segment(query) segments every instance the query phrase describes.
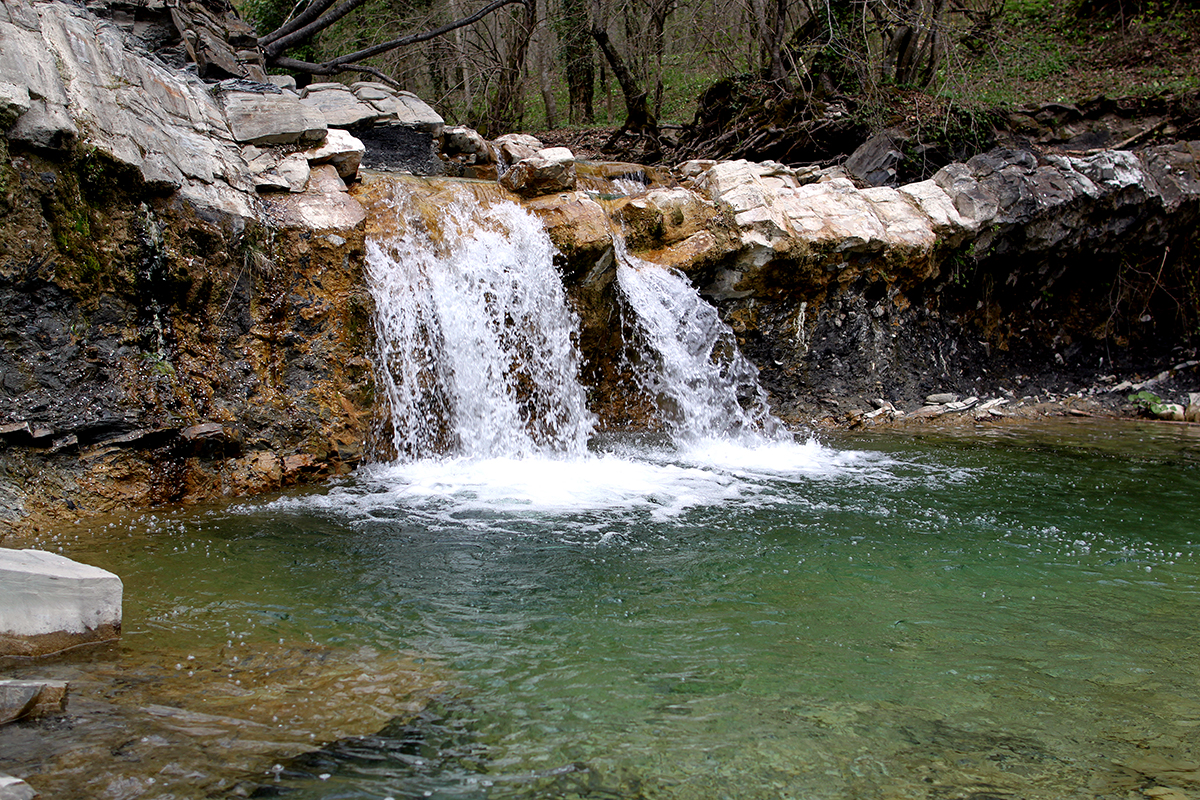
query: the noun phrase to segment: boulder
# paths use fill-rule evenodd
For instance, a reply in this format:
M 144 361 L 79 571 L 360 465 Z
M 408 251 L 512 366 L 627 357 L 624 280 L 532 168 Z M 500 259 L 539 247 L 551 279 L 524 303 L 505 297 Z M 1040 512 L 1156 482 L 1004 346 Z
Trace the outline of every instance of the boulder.
M 365 150 L 363 142 L 346 131 L 331 127 L 324 142 L 320 145 L 305 151 L 303 155 L 307 158 L 308 163 L 313 165 L 330 164 L 334 166 L 339 176 L 346 181 L 353 181 L 357 176 Z
M 682 240 L 661 248 L 643 251 L 636 254 L 643 260 L 667 268 L 680 270 L 686 273 L 691 273 L 706 265 L 716 262 L 728 254 L 730 250 L 727 241 L 706 230 L 702 230 Z
M 496 138 L 493 142 L 497 150 L 500 162 L 506 165 L 512 165 L 524 159 L 533 157 L 544 148 L 543 143 L 535 137 L 527 134 L 506 134 Z
M 575 188 L 576 176 L 574 154 L 567 148 L 558 147 L 540 150 L 536 155 L 521 160 L 501 176 L 500 184 L 511 191 L 527 197 L 558 192 L 569 192 Z
M 397 94 L 397 90 L 391 86 L 377 82 L 361 81 L 350 84 L 349 88 L 359 99 L 370 102 L 376 100 L 381 100 L 393 97 Z
M 451 126 L 443 129 L 443 152 L 449 156 L 473 156 L 476 163 L 484 163 L 490 160 L 491 153 L 483 136 L 473 129 L 466 126 Z
M 899 178 L 898 169 L 904 158 L 902 150 L 904 138 L 898 131 L 888 130 L 871 136 L 848 157 L 844 166 L 851 175 L 869 186 L 896 186 Z
M 69 148 L 77 139 L 79 132 L 66 108 L 38 98 L 32 100 L 28 111 L 22 114 L 7 134 L 10 139 L 24 143 L 32 147 L 48 150 L 63 150 Z
M 960 215 L 950 195 L 932 179 L 902 186 L 896 190 L 915 205 L 929 221 L 933 232 L 941 242 L 951 247 L 957 247 L 969 234 L 977 230 L 977 224 Z
M 1174 403 L 1161 403 L 1151 407 L 1151 412 L 1155 418 L 1172 421 L 1186 421 L 1186 410 L 1182 404 Z
M 123 585 L 119 577 L 105 570 L 76 562 L 63 556 L 43 551 L 0 549 L 0 655 L 42 656 L 86 644 L 117 640 L 121 629 Z
M 722 225 L 720 212 L 713 203 L 693 192 L 680 187 L 661 187 L 648 190 L 644 194 L 630 199 L 621 209 L 622 219 L 633 229 L 651 229 L 662 244 L 670 245 L 693 236 L 702 231 L 712 231 Z
M 885 227 L 885 238 L 893 250 L 910 249 L 909 258 L 929 253 L 937 242 L 937 237 L 930 219 L 918 203 L 912 202 L 912 197 L 886 185 L 863 190 L 862 195 L 871 205 L 873 211 Z
M 46 3 L 23 26 L 0 21 L 0 83 L 17 87 L 16 97 L 3 101 L 10 117 L 14 110 L 21 112 L 7 135 L 15 141 L 46 150 L 69 148 L 77 141 L 140 173 L 148 191 L 180 192 L 184 199 L 202 206 L 212 197 L 225 198 L 225 192 L 214 184 L 220 180 L 241 191 L 253 189 L 244 174 L 221 109 L 207 87 L 192 76 L 173 70 L 128 48 L 121 27 L 103 22 L 74 5 Z M 29 98 L 27 110 L 23 110 L 22 89 Z M 222 199 L 222 207 L 239 204 Z

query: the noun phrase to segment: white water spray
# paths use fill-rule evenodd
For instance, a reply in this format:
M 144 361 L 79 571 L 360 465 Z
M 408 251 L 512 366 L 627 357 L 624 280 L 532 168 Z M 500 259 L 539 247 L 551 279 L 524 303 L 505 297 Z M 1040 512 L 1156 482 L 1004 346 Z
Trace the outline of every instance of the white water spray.
M 368 268 L 376 309 L 378 386 L 391 406 L 391 442 L 400 459 L 362 469 L 356 483 L 287 502 L 369 519 L 414 513 L 435 527 L 492 529 L 520 519 L 589 514 L 603 539 L 624 526 L 630 513 L 670 518 L 697 507 L 726 504 L 768 505 L 777 501 L 779 484 L 858 468 L 857 455 L 832 451 L 812 441 L 797 443 L 769 413 L 753 367 L 738 353 L 732 333 L 682 275 L 633 259 L 620 249 L 619 283 L 630 328 L 636 331 L 637 377 L 669 420 L 674 446 L 661 448 L 618 437 L 587 445 L 595 423 L 578 377 L 581 358 L 574 345 L 579 326 L 552 261 L 556 251 L 540 223 L 511 202 L 480 203 L 466 188 L 426 187 L 397 180 L 388 203 L 377 204 L 372 227 L 394 231 L 368 240 Z M 577 532 L 586 540 L 592 522 Z
M 678 445 L 688 446 L 712 439 L 739 439 L 748 444 L 787 435 L 782 423 L 770 413 L 765 393 L 758 382 L 758 370 L 740 353 L 732 330 L 719 318 L 717 310 L 705 301 L 682 273 L 637 259 L 627 252 L 622 237 L 614 234 L 618 266 L 618 283 L 646 347 L 645 355 L 634 367 L 635 375 L 656 403 Z
M 398 229 L 392 237 L 367 243 L 367 266 L 375 299 L 379 380 L 391 407 L 392 443 L 399 456 L 410 458 L 437 456 L 498 457 L 583 453 L 594 423 L 578 379 L 579 357 L 572 341 L 578 326 L 552 262 L 555 250 L 541 224 L 511 201 L 484 206 L 464 190 L 434 215 L 421 208 L 406 185 L 397 181 L 393 205 Z

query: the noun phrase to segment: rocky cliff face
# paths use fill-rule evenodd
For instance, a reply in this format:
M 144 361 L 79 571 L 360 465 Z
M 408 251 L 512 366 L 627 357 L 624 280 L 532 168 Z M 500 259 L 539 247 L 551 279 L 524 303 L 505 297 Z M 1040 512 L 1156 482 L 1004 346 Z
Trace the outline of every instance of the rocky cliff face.
M 275 87 L 209 86 L 143 52 L 119 27 L 71 4 L 6 0 L 0 7 L 0 229 L 0 483 L 0 525 L 161 502 L 186 501 L 265 490 L 347 469 L 358 462 L 373 406 L 371 371 L 366 353 L 371 305 L 361 279 L 362 213 L 340 177 L 355 148 L 333 147 L 324 116 Z M 263 96 L 286 108 L 258 135 L 244 132 L 238 109 Z
M 746 354 L 759 366 L 777 411 L 798 425 L 878 398 L 911 403 L 933 392 L 1027 391 L 1024 381 L 1069 392 L 1117 374 L 1154 371 L 1195 357 L 1200 290 L 1195 279 L 1194 231 L 1200 210 L 1200 143 L 1179 143 L 1133 152 L 1108 151 L 1081 157 L 1041 156 L 1029 151 L 998 150 L 949 166 L 929 180 L 897 187 L 858 188 L 840 170 L 794 169 L 764 162 L 689 162 L 678 169 L 685 188 L 652 188 L 641 198 L 620 203 L 611 213 L 624 221 L 633 251 L 646 260 L 685 270 L 733 327 Z M 606 231 L 585 198 L 566 196 L 543 213 L 572 265 L 582 308 L 605 307 L 595 299 L 605 282 Z M 589 362 L 604 365 L 604 318 L 586 312 L 587 345 L 601 348 Z M 620 386 L 620 377 L 598 368 L 598 380 Z

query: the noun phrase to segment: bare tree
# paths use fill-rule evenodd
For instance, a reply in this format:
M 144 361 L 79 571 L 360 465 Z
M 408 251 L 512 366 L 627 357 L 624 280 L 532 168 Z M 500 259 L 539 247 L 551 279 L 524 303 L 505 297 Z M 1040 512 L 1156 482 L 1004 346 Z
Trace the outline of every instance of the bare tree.
M 620 86 L 625 100 L 627 116 L 624 123 L 610 138 L 602 148 L 610 152 L 624 134 L 631 133 L 641 136 L 644 140 L 644 152 L 650 158 L 661 153 L 660 133 L 657 119 L 650 109 L 648 93 L 639 86 L 627 67 L 621 55 L 614 47 L 606 30 L 595 24 L 590 31 L 592 35 L 612 70 Z
M 360 63 L 366 60 L 397 49 L 428 41 L 473 24 L 505 6 L 520 4 L 525 7 L 527 18 L 532 18 L 536 11 L 536 0 L 494 0 L 470 15 L 456 19 L 433 29 L 388 40 L 318 63 L 304 61 L 286 56 L 288 51 L 310 42 L 316 35 L 329 28 L 365 4 L 367 0 L 314 0 L 276 29 L 260 37 L 258 43 L 268 66 L 323 76 L 333 75 L 343 71 L 356 71 L 370 74 L 384 81 L 395 85 L 396 81 L 380 69 Z M 528 40 L 527 33 L 519 48 L 522 65 Z M 506 97 L 511 97 L 511 87 L 501 82 L 507 91 Z
M 497 90 L 492 96 L 486 125 L 481 126 L 481 132 L 491 137 L 520 128 L 524 112 L 522 74 L 525 63 L 527 50 L 535 28 L 537 16 L 536 0 L 524 0 L 524 14 L 516 14 L 505 28 L 504 39 L 504 48 L 506 56 L 503 60 L 497 84 Z
M 568 90 L 570 122 L 577 124 L 593 122 L 595 117 L 593 103 L 595 73 L 588 11 L 585 0 L 562 0 L 562 10 L 558 20 L 558 32 L 562 58 Z
M 608 18 L 602 0 L 593 0 L 593 10 L 590 33 L 621 88 L 626 108 L 626 119 L 605 144 L 603 149 L 612 150 L 627 132 L 642 138 L 645 159 L 652 161 L 661 156 L 662 149 L 657 114 L 658 104 L 661 100 L 661 57 L 666 18 L 674 6 L 675 0 L 645 0 L 645 7 L 650 10 L 650 35 L 657 42 L 652 48 L 638 47 L 641 25 L 631 17 L 631 5 L 627 4 L 621 11 L 626 29 L 626 41 L 634 58 L 628 59 L 617 49 L 608 32 Z M 655 49 L 658 53 L 658 69 L 656 78 L 651 78 L 647 65 L 652 62 Z M 655 80 L 656 103 L 652 104 L 649 87 L 650 80 Z

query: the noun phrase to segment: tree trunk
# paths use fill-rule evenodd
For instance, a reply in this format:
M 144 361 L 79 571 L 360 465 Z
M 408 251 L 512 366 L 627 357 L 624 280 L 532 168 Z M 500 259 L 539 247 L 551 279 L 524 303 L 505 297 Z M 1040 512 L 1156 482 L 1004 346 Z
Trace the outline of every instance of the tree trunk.
M 467 119 L 470 115 L 474 101 L 473 90 L 473 76 L 463 36 L 463 28 L 454 30 L 454 47 L 457 77 L 462 93 L 462 119 Z M 463 16 L 460 5 L 461 0 L 450 0 L 450 8 L 451 14 L 455 19 Z
M 524 69 L 527 49 L 536 23 L 536 0 L 530 0 L 525 6 L 525 12 L 513 19 L 508 30 L 508 46 L 506 62 L 501 71 L 496 92 L 492 98 L 486 127 L 489 138 L 519 129 L 523 114 L 522 73 Z
M 609 140 L 605 145 L 605 149 L 613 148 L 625 132 L 641 135 L 645 140 L 644 153 L 651 158 L 661 154 L 660 134 L 657 121 L 649 107 L 647 93 L 639 88 L 620 55 L 611 44 L 607 31 L 598 26 L 593 26 L 591 33 L 609 65 L 620 86 L 626 103 L 627 117 L 625 123 Z
M 546 115 L 546 128 L 551 129 L 558 128 L 558 111 L 553 89 L 553 32 L 548 22 L 548 2 L 543 1 L 538 11 L 538 19 L 535 35 L 535 50 L 539 87 Z
M 593 103 L 595 76 L 587 8 L 584 0 L 563 0 L 559 37 L 569 94 L 569 117 L 572 124 L 593 123 L 595 118 Z

